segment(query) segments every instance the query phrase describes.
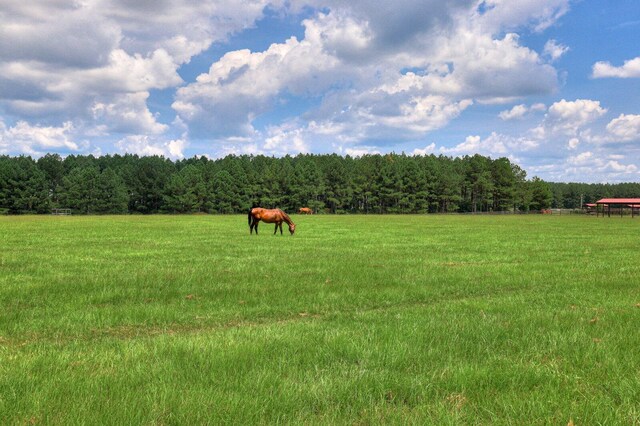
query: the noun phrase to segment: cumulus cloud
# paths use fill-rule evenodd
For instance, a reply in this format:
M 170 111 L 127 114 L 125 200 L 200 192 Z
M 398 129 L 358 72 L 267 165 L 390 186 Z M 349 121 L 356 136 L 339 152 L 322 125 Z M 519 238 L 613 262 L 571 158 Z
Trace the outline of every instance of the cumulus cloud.
M 178 159 L 184 158 L 184 150 L 188 144 L 184 138 L 168 140 L 163 139 L 146 135 L 129 135 L 116 142 L 115 146 L 119 149 L 120 152 L 151 156 L 153 155 L 164 156 L 169 158 Z
M 421 156 L 429 155 L 435 152 L 436 147 L 436 143 L 432 143 L 422 148 L 417 148 L 413 150 L 412 154 L 415 155 L 423 155 Z
M 508 33 L 501 38 L 497 38 L 492 34 L 486 33 L 462 21 L 454 33 L 439 37 L 434 41 L 438 48 L 430 56 L 423 58 L 425 64 L 424 75 L 418 77 L 423 86 L 434 92 L 459 97 L 475 98 L 485 102 L 502 101 L 530 95 L 551 93 L 557 86 L 557 73 L 553 67 L 544 63 L 536 52 L 520 45 L 518 34 Z
M 321 46 L 326 53 L 346 61 L 356 60 L 368 51 L 373 41 L 373 34 L 367 21 L 358 21 L 351 17 L 333 13 L 327 14 L 321 13 L 314 19 L 310 19 L 303 21 L 306 28 L 305 35 L 305 40 L 309 43 L 316 46 Z
M 615 141 L 623 142 L 634 141 L 640 141 L 640 115 L 629 115 L 621 114 L 619 117 L 612 120 L 607 124 L 606 128 L 608 132 Z
M 479 13 L 474 1 L 445 2 L 433 1 L 406 1 L 401 4 L 322 2 L 327 9 L 304 20 L 305 34 L 301 41 L 294 37 L 260 52 L 241 50 L 230 52 L 211 65 L 209 72 L 177 91 L 173 109 L 190 126 L 190 134 L 197 137 L 208 135 L 219 141 L 231 137 L 264 138 L 263 129 L 254 127 L 255 120 L 290 97 L 321 97 L 320 105 L 301 116 L 300 125 L 304 127 L 313 122 L 327 128 L 342 129 L 341 137 L 346 140 L 378 144 L 391 139 L 411 140 L 447 125 L 477 100 L 481 102 L 495 102 L 529 95 L 551 93 L 557 86 L 557 74 L 554 68 L 544 62 L 536 52 L 521 45 L 517 34 L 503 31 L 522 25 L 535 27 L 560 15 L 566 2 L 549 0 L 549 8 L 527 8 L 532 14 L 527 20 L 512 4 L 493 2 L 490 13 Z M 293 2 L 292 7 L 302 7 L 302 2 Z
M 577 148 L 579 146 L 580 142 L 581 141 L 577 138 L 572 138 L 568 141 L 568 145 L 569 149 L 573 150 Z
M 544 48 L 543 53 L 547 56 L 553 61 L 557 60 L 566 53 L 570 49 L 567 46 L 560 44 L 555 40 L 551 39 L 546 42 Z
M 528 112 L 528 108 L 523 104 L 514 106 L 511 110 L 506 110 L 499 113 L 499 117 L 503 120 L 519 119 L 524 117 L 524 115 Z
M 354 140 L 364 140 L 383 144 L 393 136 L 408 139 L 443 127 L 472 104 L 471 100 L 454 101 L 444 96 L 427 95 L 415 90 L 402 91 L 391 94 L 379 89 L 370 90 L 343 101 L 350 102 L 349 108 L 333 114 L 326 120 L 343 125 L 341 134 Z
M 558 19 L 569 11 L 570 5 L 569 1 L 565 0 L 549 0 L 541 2 L 536 0 L 519 0 L 516 6 L 511 0 L 486 0 L 481 3 L 484 11 L 483 16 L 486 23 L 494 28 L 516 28 L 522 26 L 527 26 L 538 32 L 543 31 L 555 23 Z
M 523 119 L 526 115 L 532 112 L 546 111 L 546 106 L 541 103 L 537 103 L 530 106 L 525 105 L 521 104 L 515 106 L 510 110 L 505 110 L 499 113 L 499 118 L 506 121 L 509 120 L 519 119 Z
M 426 134 L 445 127 L 478 104 L 521 102 L 522 97 L 546 95 L 558 90 L 558 74 L 552 63 L 568 51 L 568 47 L 550 39 L 541 53 L 524 45 L 518 34 L 523 31 L 544 31 L 569 10 L 569 0 L 484 0 L 419 0 L 348 2 L 338 0 L 164 1 L 95 0 L 84 2 L 30 2 L 7 0 L 0 5 L 0 15 L 11 18 L 0 30 L 0 110 L 10 116 L 24 118 L 24 125 L 36 129 L 64 129 L 73 116 L 74 126 L 68 127 L 57 140 L 66 150 L 82 149 L 80 133 L 106 136 L 117 134 L 117 150 L 182 158 L 190 137 L 212 145 L 214 152 L 281 154 L 333 150 L 354 155 L 376 152 L 392 142 L 424 140 Z M 524 135 L 510 136 L 495 132 L 486 137 L 472 135 L 456 147 L 439 151 L 453 154 L 482 152 L 493 155 L 530 152 L 557 136 L 563 148 L 575 150 L 587 138 L 580 132 L 607 112 L 596 101 L 582 100 L 552 104 L 543 120 Z M 208 70 L 193 80 L 182 81 L 182 67 L 217 41 L 222 45 L 233 35 L 256 25 L 267 11 L 307 17 L 302 23 L 304 36 L 283 38 L 263 49 L 230 51 L 213 61 Z M 164 124 L 147 104 L 154 90 L 174 95 L 172 106 L 178 120 Z M 547 109 L 545 105 L 520 103 L 498 114 L 502 120 L 523 120 Z M 609 134 L 625 141 L 634 133 L 631 115 L 610 124 Z M 276 112 L 277 119 L 267 124 L 261 117 L 302 98 L 307 106 L 289 115 Z M 437 152 L 435 143 L 415 150 L 418 154 Z M 175 139 L 167 135 L 185 132 Z
M 65 152 L 74 152 L 86 147 L 87 143 L 78 143 L 74 141 L 74 125 L 70 122 L 65 122 L 61 127 L 39 126 L 33 126 L 24 121 L 19 121 L 14 126 L 8 127 L 0 120 L 0 153 L 23 153 L 37 156 L 53 149 Z
M 364 146 L 360 146 L 357 148 L 346 148 L 343 153 L 352 157 L 361 157 L 366 155 L 370 155 L 381 154 L 381 153 L 377 148 L 373 147 Z
M 578 99 L 574 101 L 567 101 L 564 99 L 555 103 L 550 106 L 545 118 L 545 125 L 554 132 L 570 135 L 576 135 L 579 129 L 601 117 L 607 112 L 606 108 L 601 107 L 599 101 L 583 99 Z
M 358 54 L 368 56 L 371 61 L 376 58 L 414 50 L 419 51 L 425 38 L 432 38 L 436 33 L 447 30 L 455 25 L 456 16 L 461 13 L 467 13 L 474 8 L 476 0 L 459 0 L 444 2 L 437 0 L 403 0 L 392 3 L 378 0 L 363 2 L 345 2 L 341 0 L 306 0 L 301 1 L 292 1 L 299 7 L 311 5 L 319 10 L 330 8 L 332 15 L 347 17 L 344 22 L 357 22 L 361 28 L 366 24 L 366 35 L 367 43 L 361 45 L 365 51 Z M 346 33 L 346 26 L 342 25 L 332 30 L 328 27 L 326 32 L 329 40 L 336 38 L 330 34 Z M 420 47 L 415 46 L 420 43 Z
M 323 53 L 320 47 L 305 41 L 301 42 L 294 37 L 281 44 L 272 44 L 266 52 L 252 52 L 248 50 L 233 51 L 226 54 L 217 62 L 213 64 L 207 74 L 201 74 L 195 82 L 179 89 L 173 107 L 181 118 L 191 125 L 193 134 L 213 133 L 216 137 L 243 136 L 251 135 L 254 131 L 252 124 L 253 119 L 262 113 L 266 112 L 278 96 L 286 93 L 301 94 L 327 87 L 325 72 L 335 68 L 337 62 L 335 58 Z
M 470 135 L 462 142 L 450 148 L 441 147 L 437 150 L 443 154 L 461 156 L 479 153 L 493 157 L 506 156 L 522 166 L 532 175 L 543 173 L 548 180 L 567 181 L 602 181 L 613 182 L 634 180 L 640 176 L 637 160 L 640 153 L 640 147 L 627 143 L 640 140 L 640 116 L 622 114 L 605 125 L 599 126 L 596 122 L 606 115 L 607 109 L 602 106 L 599 101 L 587 99 L 577 99 L 573 101 L 563 99 L 550 105 L 541 121 L 533 124 L 526 130 L 514 135 L 492 132 L 488 136 Z M 532 110 L 541 111 L 546 108 L 541 104 L 535 104 L 530 107 L 524 104 L 520 104 L 502 112 L 500 118 L 507 119 L 522 118 Z M 624 152 L 616 152 L 608 142 L 628 142 L 624 145 Z
M 466 137 L 465 141 L 451 148 L 441 147 L 439 151 L 443 154 L 460 156 L 467 155 L 472 155 L 477 153 L 494 157 L 498 157 L 507 156 L 511 157 L 515 154 L 526 152 L 538 147 L 539 142 L 527 137 L 515 137 L 508 135 L 493 132 L 483 140 L 479 135 L 471 135 Z
M 309 152 L 309 147 L 305 140 L 305 131 L 297 127 L 293 128 L 289 126 L 286 125 L 270 128 L 264 144 L 264 150 L 269 153 L 283 155 L 287 153 L 305 153 Z
M 608 153 L 599 149 L 588 150 L 571 155 L 565 158 L 559 158 L 554 161 L 543 161 L 532 159 L 527 159 L 526 170 L 533 175 L 542 173 L 546 176 L 545 180 L 571 182 L 582 182 L 586 181 L 601 182 L 623 182 L 636 181 L 640 176 L 640 170 L 636 160 L 625 160 L 624 156 Z
M 158 123 L 146 105 L 149 91 L 173 88 L 184 83 L 178 74 L 178 68 L 206 49 L 215 41 L 224 41 L 232 34 L 254 25 L 263 15 L 266 5 L 281 6 L 280 1 L 260 1 L 177 0 L 170 2 L 133 2 L 126 0 L 95 0 L 84 2 L 51 1 L 43 2 L 23 2 L 8 0 L 0 3 L 0 14 L 4 22 L 0 29 L 0 107 L 6 114 L 32 122 L 45 122 L 53 128 L 66 121 L 85 122 L 84 127 L 96 126 L 92 133 L 109 131 L 162 133 L 168 125 Z
M 590 174 L 600 176 L 605 181 L 616 181 L 633 180 L 634 176 L 638 174 L 638 166 L 632 163 L 625 163 L 615 156 L 605 154 L 600 152 L 585 151 L 574 156 L 568 157 L 564 163 L 559 167 L 565 167 L 569 173 L 577 176 Z
M 592 78 L 605 78 L 609 77 L 622 78 L 640 78 L 640 56 L 633 59 L 625 61 L 623 65 L 619 67 L 615 67 L 608 62 L 598 62 L 593 65 L 592 72 Z
M 167 130 L 169 126 L 157 122 L 156 117 L 148 110 L 146 101 L 149 96 L 149 92 L 135 92 L 117 96 L 113 99 L 107 102 L 101 102 L 97 101 L 93 104 L 92 109 L 93 116 L 98 123 L 105 123 L 102 131 L 111 131 L 119 133 L 150 134 L 161 134 Z
M 72 2 L 35 2 L 31 5 L 18 5 L 17 2 L 10 1 L 0 4 L 0 14 L 5 22 L 0 28 L 0 49 L 2 62 L 32 62 L 45 63 L 54 68 L 91 68 L 103 66 L 107 61 L 109 52 L 117 48 L 122 35 L 119 26 L 93 15 L 94 11 L 92 7 L 82 7 Z
M 441 152 L 452 155 L 470 155 L 477 153 L 496 157 L 508 153 L 509 158 L 518 162 L 532 175 L 543 174 L 548 181 L 583 181 L 620 182 L 637 180 L 640 176 L 638 161 L 640 157 L 640 146 L 629 142 L 640 141 L 640 116 L 627 114 L 623 114 L 605 124 L 598 121 L 607 114 L 607 109 L 602 106 L 599 101 L 587 99 L 577 99 L 573 101 L 563 99 L 552 104 L 541 121 L 533 124 L 519 135 L 509 135 L 492 132 L 488 137 L 468 136 L 465 141 L 452 148 L 440 148 Z M 521 117 L 531 109 L 525 105 L 518 105 L 510 110 L 503 111 L 503 118 Z M 542 105 L 536 105 L 536 109 L 542 109 Z

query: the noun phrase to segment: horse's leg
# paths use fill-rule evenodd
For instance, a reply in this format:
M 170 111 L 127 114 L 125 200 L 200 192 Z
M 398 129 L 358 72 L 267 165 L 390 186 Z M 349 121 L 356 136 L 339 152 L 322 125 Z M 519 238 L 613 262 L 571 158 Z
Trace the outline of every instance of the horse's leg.
M 274 235 L 277 233 L 278 228 L 278 224 L 277 223 L 275 224 Z
M 282 222 L 280 222 L 279 225 L 280 231 L 282 236 L 283 232 L 282 227 Z

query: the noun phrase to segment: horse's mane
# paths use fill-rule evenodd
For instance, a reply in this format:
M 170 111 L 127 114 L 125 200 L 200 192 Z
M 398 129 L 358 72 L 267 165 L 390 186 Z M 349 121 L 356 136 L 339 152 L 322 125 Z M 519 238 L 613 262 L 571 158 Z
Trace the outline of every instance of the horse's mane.
M 279 209 L 282 213 L 283 216 L 285 220 L 288 224 L 293 224 L 293 222 L 287 214 L 287 213 L 280 209 Z

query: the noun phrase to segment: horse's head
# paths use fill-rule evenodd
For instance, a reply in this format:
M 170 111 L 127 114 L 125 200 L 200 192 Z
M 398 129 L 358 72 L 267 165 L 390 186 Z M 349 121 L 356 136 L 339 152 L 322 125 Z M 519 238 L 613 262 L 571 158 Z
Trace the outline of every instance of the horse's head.
M 292 236 L 295 232 L 295 224 L 291 223 L 290 225 L 289 223 L 289 230 Z

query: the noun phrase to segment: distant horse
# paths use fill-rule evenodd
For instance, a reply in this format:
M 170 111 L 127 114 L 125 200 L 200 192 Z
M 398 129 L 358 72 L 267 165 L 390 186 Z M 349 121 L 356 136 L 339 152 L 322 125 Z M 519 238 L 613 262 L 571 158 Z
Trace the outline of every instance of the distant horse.
M 305 207 L 303 207 L 299 209 L 299 213 L 302 214 L 313 214 L 313 210 L 311 208 Z
M 248 221 L 250 228 L 250 233 L 251 235 L 254 228 L 257 236 L 258 232 L 258 224 L 260 220 L 264 221 L 266 223 L 275 223 L 274 236 L 279 228 L 282 236 L 282 222 L 286 222 L 288 224 L 291 235 L 293 235 L 295 231 L 295 225 L 288 215 L 283 211 L 279 209 L 266 209 L 257 207 L 250 210 L 248 216 Z

